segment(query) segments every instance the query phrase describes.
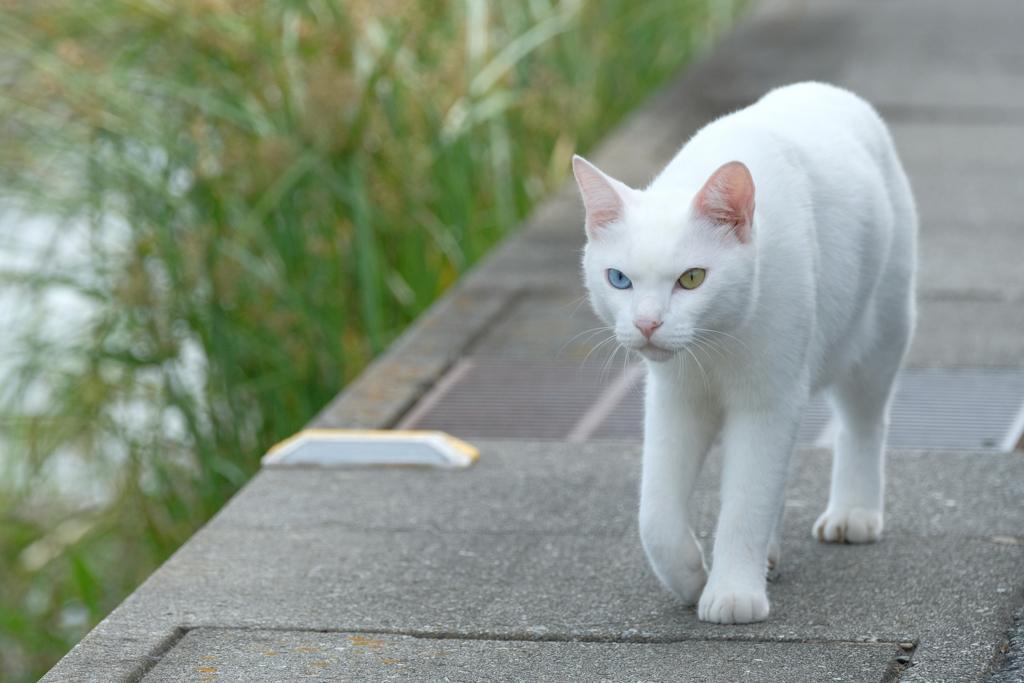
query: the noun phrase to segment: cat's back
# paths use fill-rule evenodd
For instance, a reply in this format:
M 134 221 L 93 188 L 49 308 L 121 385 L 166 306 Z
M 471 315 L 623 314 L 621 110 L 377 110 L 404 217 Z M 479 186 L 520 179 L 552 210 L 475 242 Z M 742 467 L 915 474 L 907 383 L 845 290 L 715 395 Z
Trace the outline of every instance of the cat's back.
M 724 163 L 737 159 L 748 166 L 754 182 L 763 236 L 770 241 L 775 234 L 815 241 L 822 251 L 862 250 L 855 235 L 845 230 L 849 223 L 874 227 L 872 234 L 860 233 L 859 240 L 889 242 L 887 233 L 894 223 L 878 213 L 913 213 L 912 197 L 886 125 L 869 103 L 845 89 L 817 82 L 805 82 L 777 88 L 752 105 L 708 124 L 688 143 L 655 184 L 659 189 L 673 185 L 698 188 L 706 177 Z
M 689 141 L 650 188 L 655 191 L 682 187 L 696 191 L 713 171 L 727 161 L 740 160 L 750 168 L 756 186 L 770 188 L 778 183 L 786 196 L 801 180 L 826 180 L 827 176 L 859 177 L 863 181 L 886 181 L 880 175 L 886 176 L 894 158 L 894 148 L 886 126 L 870 104 L 848 90 L 817 82 L 803 82 L 774 89 L 750 106 L 709 123 Z
M 767 94 L 754 105 L 738 113 L 741 125 L 755 125 L 769 130 L 786 142 L 815 151 L 822 156 L 840 153 L 842 148 L 855 147 L 863 150 L 877 163 L 885 163 L 892 150 L 892 142 L 885 124 L 871 105 L 855 94 L 839 87 L 817 82 L 804 82 L 775 89 Z
M 869 103 L 850 91 L 833 85 L 816 82 L 803 82 L 777 88 L 769 92 L 753 105 L 738 113 L 754 114 L 764 124 L 776 129 L 800 131 L 801 135 L 812 134 L 817 130 L 830 130 L 835 128 L 872 133 L 880 126 L 884 129 L 881 119 Z
M 887 126 L 871 105 L 853 93 L 835 86 L 814 82 L 805 82 L 779 88 L 770 92 L 755 104 L 737 113 L 729 127 L 771 140 L 761 145 L 772 149 L 760 158 L 769 160 L 765 170 L 782 173 L 791 182 L 794 173 L 807 181 L 811 200 L 820 219 L 822 212 L 852 213 L 896 210 L 899 214 L 905 205 L 912 211 L 910 191 Z M 874 215 L 869 221 L 877 226 L 888 222 Z M 761 176 L 770 180 L 771 173 L 761 172 Z
M 855 235 L 847 230 L 850 222 L 872 228 L 860 234 L 860 242 L 888 243 L 893 240 L 910 244 L 917 222 L 912 194 L 887 126 L 870 104 L 847 90 L 818 82 L 806 82 L 779 88 L 770 92 L 754 105 L 737 113 L 736 125 L 743 129 L 753 129 L 770 133 L 775 158 L 785 158 L 788 170 L 806 179 L 817 224 L 816 229 L 822 249 L 846 250 L 854 248 L 864 252 L 864 245 L 854 245 Z M 841 233 L 828 236 L 831 227 Z

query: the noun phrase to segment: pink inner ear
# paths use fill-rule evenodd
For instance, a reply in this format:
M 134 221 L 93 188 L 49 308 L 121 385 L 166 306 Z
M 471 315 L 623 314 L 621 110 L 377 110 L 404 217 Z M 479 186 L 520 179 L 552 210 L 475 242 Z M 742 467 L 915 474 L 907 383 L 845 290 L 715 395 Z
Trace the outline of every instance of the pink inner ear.
M 624 210 L 624 202 L 622 197 L 613 185 L 613 181 L 591 164 L 581 157 L 576 156 L 573 160 L 573 168 L 583 199 L 586 212 L 586 229 L 591 238 L 597 238 L 601 229 L 621 218 Z
M 698 214 L 730 228 L 740 242 L 748 242 L 755 204 L 754 199 L 754 184 L 748 168 L 740 161 L 732 161 L 725 164 L 714 172 L 694 199 L 693 210 Z

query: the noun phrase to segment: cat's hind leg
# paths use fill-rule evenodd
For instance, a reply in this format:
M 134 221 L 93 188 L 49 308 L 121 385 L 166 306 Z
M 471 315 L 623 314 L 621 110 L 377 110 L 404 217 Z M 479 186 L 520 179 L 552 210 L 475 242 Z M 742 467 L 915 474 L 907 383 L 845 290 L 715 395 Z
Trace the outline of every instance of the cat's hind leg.
M 873 302 L 865 317 L 867 333 L 874 337 L 855 364 L 831 388 L 830 397 L 838 426 L 834 449 L 831 489 L 827 508 L 813 526 L 812 534 L 821 541 L 859 543 L 881 540 L 883 526 L 885 437 L 888 429 L 888 411 L 896 376 L 910 342 L 915 320 L 914 282 L 915 278 L 917 217 L 909 184 L 892 147 L 888 145 L 883 165 L 892 202 L 892 241 L 884 274 L 876 286 Z
M 831 388 L 830 397 L 837 424 L 829 502 L 827 508 L 814 524 L 812 534 L 823 542 L 867 543 L 881 540 L 884 517 L 884 450 L 888 424 L 888 409 L 896 377 L 909 337 L 910 325 L 905 330 L 889 330 L 895 337 L 887 347 L 868 354 Z
M 653 571 L 662 583 L 685 604 L 696 604 L 707 580 L 707 568 L 701 548 L 691 528 L 690 500 L 698 475 L 720 425 L 720 415 L 702 392 L 692 394 L 671 379 L 651 371 L 647 379 L 643 463 L 640 508 L 640 537 Z
M 884 467 L 884 444 L 887 427 L 887 392 L 867 391 L 863 384 L 875 382 L 847 381 L 833 390 L 832 402 L 838 425 L 834 448 L 831 486 L 828 507 L 814 524 L 813 533 L 818 540 L 828 542 L 866 543 L 880 540 L 883 528 Z M 879 405 L 871 405 L 873 399 Z

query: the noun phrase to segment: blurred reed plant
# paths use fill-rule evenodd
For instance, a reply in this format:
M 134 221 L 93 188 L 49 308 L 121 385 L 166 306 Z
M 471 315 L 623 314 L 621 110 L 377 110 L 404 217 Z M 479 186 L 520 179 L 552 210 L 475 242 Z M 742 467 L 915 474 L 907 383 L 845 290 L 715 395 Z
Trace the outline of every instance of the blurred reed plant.
M 219 508 L 256 471 L 261 453 L 298 429 L 470 265 L 566 177 L 572 153 L 591 144 L 735 15 L 739 0 L 419 0 L 0 0 L 0 249 L 0 310 L 7 332 L 0 367 L 0 463 L 0 677 L 7 681 L 34 681 Z

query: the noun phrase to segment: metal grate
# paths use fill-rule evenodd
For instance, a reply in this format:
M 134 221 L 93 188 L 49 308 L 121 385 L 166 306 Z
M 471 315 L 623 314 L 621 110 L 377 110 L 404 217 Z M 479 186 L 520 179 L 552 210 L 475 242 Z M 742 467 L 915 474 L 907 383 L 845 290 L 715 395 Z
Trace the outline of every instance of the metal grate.
M 614 381 L 619 374 L 593 367 L 562 363 L 539 363 L 498 360 L 462 359 L 448 374 L 396 427 L 400 429 L 423 429 L 438 430 L 461 437 L 544 440 L 565 440 L 588 409 L 607 391 L 609 380 Z
M 888 442 L 893 447 L 916 448 L 979 449 L 1009 451 L 1017 445 L 1024 427 L 1024 373 L 984 371 L 909 370 L 902 373 L 893 404 Z
M 643 375 L 641 365 L 615 370 L 564 363 L 547 363 L 476 358 L 462 360 L 397 426 L 402 429 L 438 429 L 463 438 L 481 438 L 578 441 L 599 440 L 638 440 L 642 438 L 643 409 Z M 1024 431 L 1024 373 L 1009 371 L 908 369 L 901 372 L 892 406 L 888 446 L 894 448 L 1012 451 Z M 815 397 L 809 406 L 797 437 L 800 445 L 830 446 L 834 427 L 830 408 L 822 397 Z

